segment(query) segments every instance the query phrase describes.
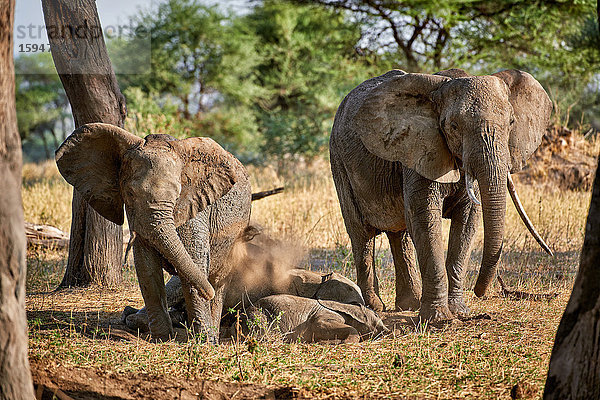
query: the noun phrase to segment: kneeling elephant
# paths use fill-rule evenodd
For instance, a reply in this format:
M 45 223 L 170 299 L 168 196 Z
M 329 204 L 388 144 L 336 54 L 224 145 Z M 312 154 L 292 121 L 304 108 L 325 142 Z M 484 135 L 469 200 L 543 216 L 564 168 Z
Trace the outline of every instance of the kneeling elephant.
M 232 268 L 230 260 L 233 245 L 249 223 L 251 192 L 248 174 L 240 162 L 211 139 L 196 137 L 178 140 L 168 135 L 149 135 L 143 139 L 113 125 L 94 123 L 81 126 L 69 136 L 56 152 L 56 162 L 61 173 L 100 215 L 117 224 L 124 224 L 124 204 L 131 232 L 136 234 L 133 249 L 137 276 L 147 311 L 149 328 L 154 339 L 167 340 L 175 335 L 168 311 L 163 272 L 163 268 L 180 276 L 189 320 L 193 322 L 195 330 L 204 332 L 212 342 L 217 339 L 224 295 Z

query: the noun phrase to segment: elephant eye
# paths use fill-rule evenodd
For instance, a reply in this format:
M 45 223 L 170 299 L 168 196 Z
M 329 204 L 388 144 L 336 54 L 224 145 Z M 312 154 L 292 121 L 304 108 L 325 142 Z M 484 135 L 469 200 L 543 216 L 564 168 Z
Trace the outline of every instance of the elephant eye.
M 126 198 L 131 199 L 135 197 L 134 194 L 133 190 L 131 188 L 127 188 L 125 191 L 125 194 Z
M 458 128 L 458 126 L 456 122 L 452 121 L 450 124 L 451 129 L 453 130 L 457 130 Z
M 511 116 L 510 123 L 511 127 L 515 122 L 515 120 L 514 116 Z

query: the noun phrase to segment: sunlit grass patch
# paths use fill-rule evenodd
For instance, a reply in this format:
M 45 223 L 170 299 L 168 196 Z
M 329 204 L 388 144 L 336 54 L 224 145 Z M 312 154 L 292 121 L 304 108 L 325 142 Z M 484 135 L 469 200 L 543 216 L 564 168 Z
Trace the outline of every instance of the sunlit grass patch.
M 212 346 L 195 340 L 154 344 L 132 334 L 118 330 L 121 312 L 126 305 L 141 307 L 143 303 L 131 266 L 126 272 L 127 284 L 121 289 L 106 291 L 99 288 L 53 291 L 63 277 L 67 250 L 28 249 L 27 305 L 30 330 L 30 358 L 41 362 L 94 369 L 103 373 L 132 373 L 158 380 L 165 376 L 186 380 L 204 379 L 297 387 L 307 391 L 310 398 L 337 397 L 480 398 L 508 397 L 512 386 L 520 382 L 530 385 L 537 396 L 541 394 L 554 335 L 576 273 L 590 196 L 589 192 L 566 192 L 516 183 L 519 194 L 526 210 L 540 233 L 556 254 L 554 258 L 546 255 L 529 235 L 508 199 L 504 248 L 499 272 L 511 288 L 534 293 L 559 293 L 559 297 L 549 301 L 512 300 L 499 296 L 499 285 L 495 281 L 486 298 L 478 299 L 469 289 L 466 300 L 475 315 L 486 314 L 490 317 L 450 325 L 442 329 L 419 326 L 414 319 L 416 313 L 403 313 L 402 323 L 385 339 L 352 345 L 285 343 L 275 335 Z M 285 185 L 285 192 L 253 203 L 252 219 L 275 238 L 286 240 L 307 253 L 301 266 L 326 271 L 334 270 L 350 277 L 355 277 L 349 238 L 346 233 L 328 163 L 317 161 L 312 166 L 278 174 L 273 167 L 248 167 L 255 192 Z M 58 174 L 52 162 L 40 167 L 25 165 L 23 193 L 26 220 L 69 229 L 71 190 Z M 390 310 L 394 303 L 394 270 L 385 234 L 376 239 L 375 263 L 380 277 L 381 295 Z M 480 228 L 466 271 L 466 288 L 472 288 L 479 267 L 484 233 Z M 447 236 L 449 223 L 445 220 L 444 227 Z M 397 313 L 383 315 L 393 319 Z

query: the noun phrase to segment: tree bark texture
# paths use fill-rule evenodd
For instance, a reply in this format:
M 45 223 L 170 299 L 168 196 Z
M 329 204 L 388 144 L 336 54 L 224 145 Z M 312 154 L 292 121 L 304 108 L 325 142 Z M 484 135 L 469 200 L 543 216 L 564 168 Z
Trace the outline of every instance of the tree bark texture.
M 558 328 L 551 356 L 547 380 L 544 392 L 544 399 L 600 399 L 600 393 L 600 169 L 597 168 L 590 207 L 587 219 L 585 237 L 580 260 L 580 265 L 572 293 Z
M 579 269 L 570 298 L 558 328 L 550 360 L 548 373 L 544 393 L 544 399 L 600 399 L 600 393 L 600 154 L 599 154 L 591 201 L 586 224 L 586 228 Z M 600 33 L 600 0 L 597 0 L 597 16 L 598 28 Z
M 22 163 L 21 146 L 16 120 L 13 53 L 14 0 L 1 0 L 0 5 L 0 222 L 0 399 L 34 399 L 33 387 L 27 353 L 27 324 L 25 310 L 26 245 L 21 196 L 21 169 Z
M 57 70 L 71 105 L 76 128 L 86 123 L 99 122 L 109 123 L 122 127 L 126 116 L 125 100 L 119 89 L 106 48 L 94 0 L 43 0 L 42 5 L 53 58 Z M 74 190 L 72 206 L 72 220 L 68 261 L 66 271 L 60 287 L 83 286 L 94 284 L 113 286 L 122 283 L 122 227 L 103 218 L 96 212 Z

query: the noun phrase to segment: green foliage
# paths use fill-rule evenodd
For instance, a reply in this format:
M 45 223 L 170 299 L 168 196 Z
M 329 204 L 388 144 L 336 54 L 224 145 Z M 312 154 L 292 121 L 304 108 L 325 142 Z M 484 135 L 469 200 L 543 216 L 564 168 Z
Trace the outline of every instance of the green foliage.
M 297 6 L 284 2 L 268 1 L 256 6 L 245 16 L 225 15 L 215 7 L 209 7 L 192 0 L 172 0 L 159 4 L 156 10 L 142 13 L 137 19 L 140 42 L 145 31 L 150 31 L 152 54 L 150 74 L 120 76 L 130 112 L 135 118 L 135 130 L 171 133 L 175 135 L 209 135 L 246 160 L 256 159 L 261 152 L 279 158 L 300 154 L 312 156 L 324 153 L 334 113 L 341 99 L 350 89 L 370 75 L 366 63 L 358 58 L 353 46 L 360 37 L 360 26 L 348 21 L 343 13 L 317 7 Z M 156 103 L 158 110 L 148 106 L 148 101 Z
M 133 17 L 133 36 L 108 39 L 108 46 L 121 88 L 127 99 L 129 118 L 125 127 L 139 134 L 167 133 L 177 137 L 210 136 L 246 161 L 275 158 L 279 161 L 301 156 L 306 159 L 325 154 L 334 114 L 343 97 L 360 82 L 393 68 L 429 72 L 454 67 L 463 68 L 474 74 L 489 73 L 505 68 L 517 68 L 531 72 L 546 87 L 554 101 L 557 121 L 577 126 L 599 121 L 600 57 L 598 29 L 593 0 L 559 1 L 485 0 L 438 1 L 414 0 L 275 0 L 249 1 L 244 13 L 235 14 L 197 0 L 164 0 Z M 65 116 L 67 102 L 49 54 L 17 57 L 17 102 L 20 129 L 23 137 L 48 130 Z
M 255 100 L 260 127 L 264 140 L 262 148 L 265 153 L 282 157 L 288 154 L 302 154 L 310 157 L 323 153 L 326 148 L 333 117 L 341 99 L 350 89 L 369 76 L 366 64 L 357 60 L 354 45 L 360 37 L 360 29 L 357 24 L 348 22 L 343 13 L 312 6 L 296 6 L 285 2 L 265 1 L 244 18 L 261 42 L 262 63 L 257 66 L 258 81 L 267 92 L 267 96 Z
M 197 115 L 218 104 L 229 100 L 244 103 L 250 93 L 260 93 L 261 89 L 254 84 L 253 68 L 258 60 L 255 48 L 257 44 L 254 37 L 247 34 L 244 29 L 235 23 L 235 19 L 224 15 L 215 7 L 205 6 L 194 0 L 170 0 L 159 4 L 157 8 L 141 13 L 136 20 L 137 41 L 144 42 L 149 34 L 151 47 L 151 72 L 134 77 L 121 77 L 126 86 L 139 86 L 144 92 L 175 96 L 179 101 L 179 108 L 186 118 Z
M 517 68 L 530 72 L 550 91 L 559 111 L 558 120 L 566 121 L 569 109 L 573 117 L 571 121 L 589 123 L 600 117 L 593 115 L 598 103 L 598 71 L 600 67 L 598 29 L 595 2 L 591 0 L 565 1 L 479 0 L 443 1 L 408 0 L 404 1 L 368 0 L 293 0 L 295 4 L 317 3 L 329 9 L 345 11 L 350 19 L 361 21 L 362 35 L 356 46 L 363 52 L 375 55 L 381 61 L 385 61 L 410 72 L 433 72 L 448 68 L 463 68 L 474 74 L 486 74 L 500 69 Z
M 180 138 L 191 136 L 191 122 L 180 117 L 177 106 L 171 97 L 162 97 L 155 94 L 143 92 L 139 87 L 129 87 L 122 92 L 127 99 L 128 115 L 125 126 L 126 129 L 143 137 L 149 134 L 168 134 Z
M 15 59 L 15 75 L 17 119 L 21 139 L 28 139 L 32 134 L 44 135 L 46 131 L 53 130 L 56 123 L 66 115 L 67 98 L 54 66 L 50 53 L 43 53 L 23 54 Z

